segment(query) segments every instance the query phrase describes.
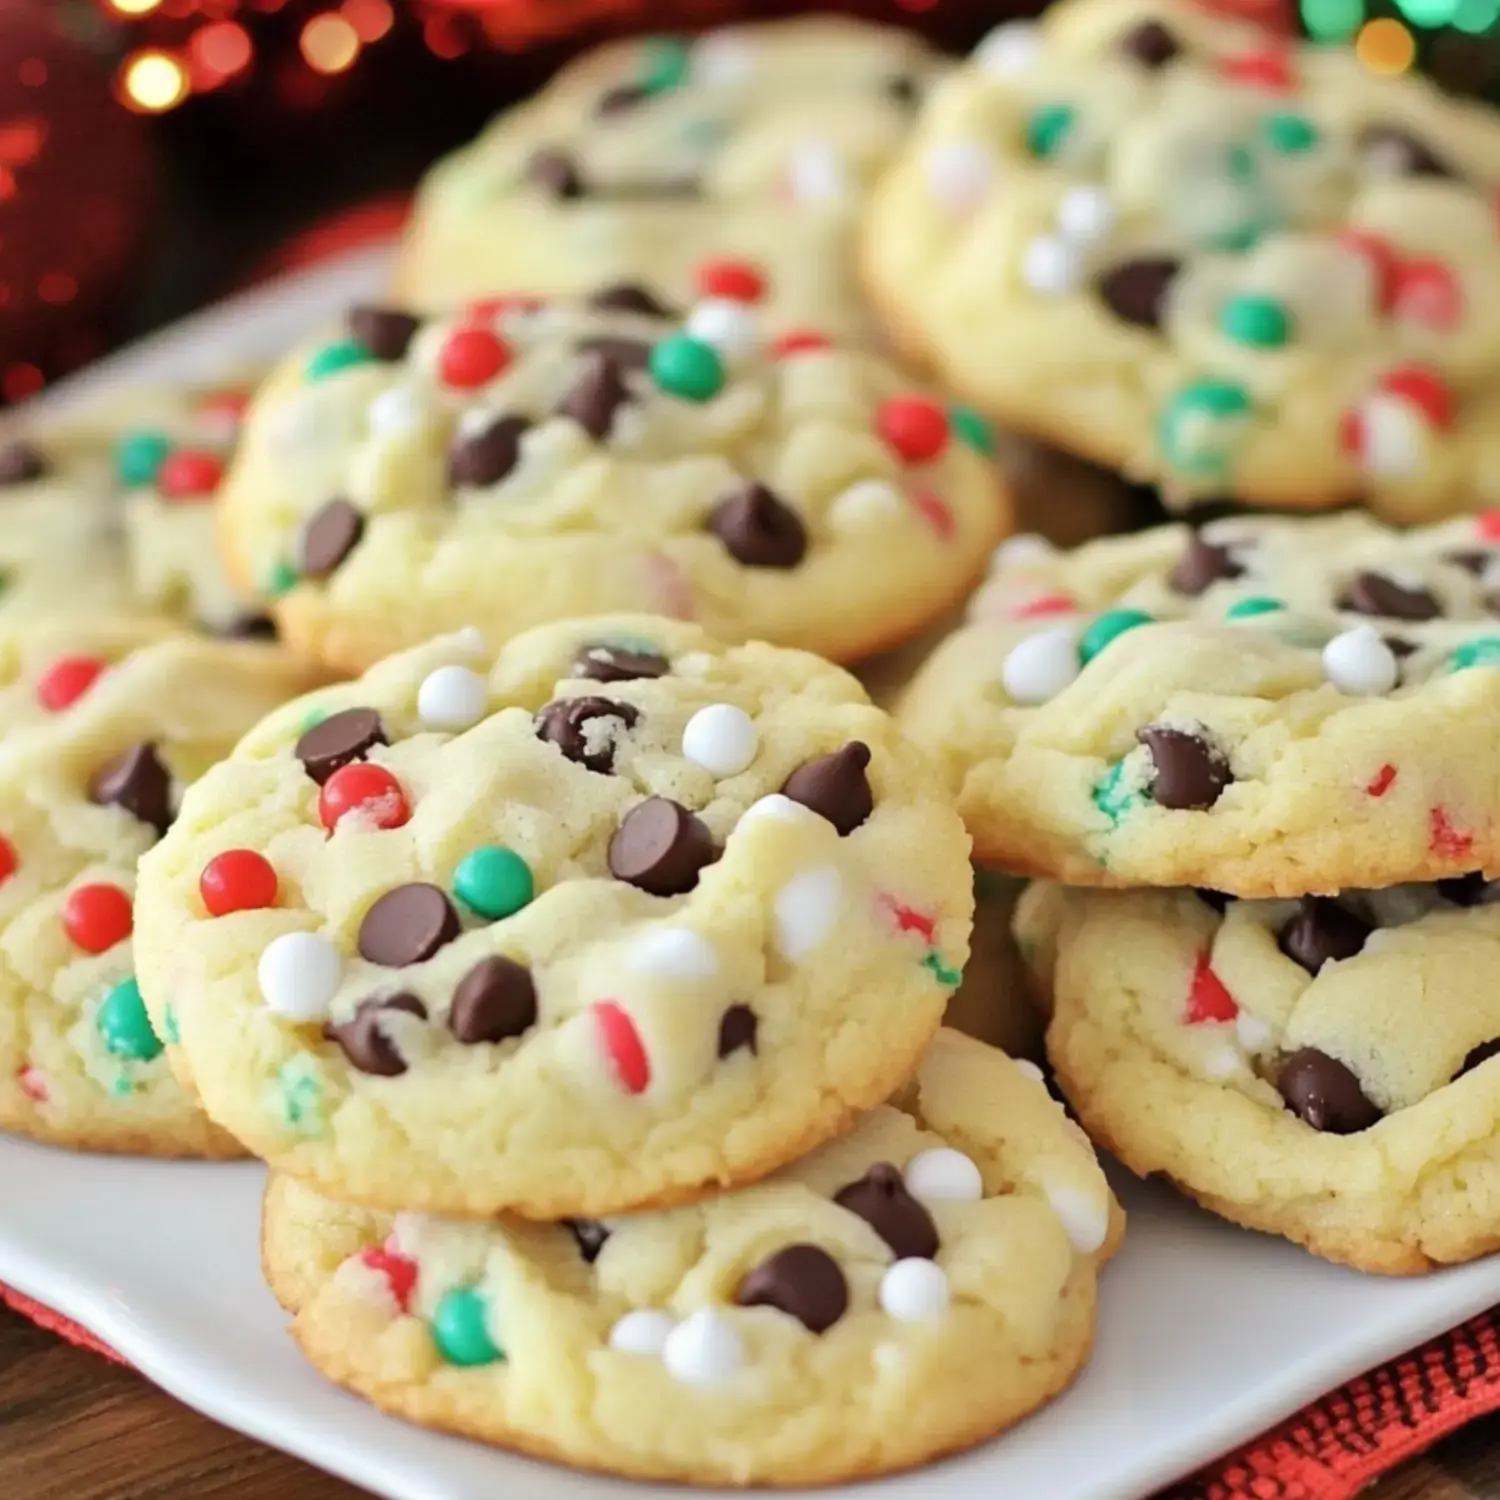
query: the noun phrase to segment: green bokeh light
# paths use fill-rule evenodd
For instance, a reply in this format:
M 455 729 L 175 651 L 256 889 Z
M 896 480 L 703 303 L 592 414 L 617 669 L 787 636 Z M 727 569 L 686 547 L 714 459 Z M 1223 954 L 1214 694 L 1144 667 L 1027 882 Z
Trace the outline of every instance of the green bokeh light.
M 1397 0 L 1397 7 L 1413 25 L 1424 28 L 1439 28 L 1449 24 L 1460 0 Z
M 1452 11 L 1451 25 L 1458 30 L 1475 35 L 1487 33 L 1500 21 L 1500 0 L 1458 0 Z
M 1318 41 L 1334 41 L 1349 38 L 1356 32 L 1364 18 L 1365 8 L 1363 0 L 1301 0 L 1301 10 L 1304 21 L 1311 36 Z

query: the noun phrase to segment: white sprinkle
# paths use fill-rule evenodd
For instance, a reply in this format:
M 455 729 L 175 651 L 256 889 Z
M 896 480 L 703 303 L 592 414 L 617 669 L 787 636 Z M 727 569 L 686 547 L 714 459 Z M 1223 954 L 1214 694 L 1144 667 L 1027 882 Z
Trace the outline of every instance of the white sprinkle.
M 975 61 L 988 72 L 1003 76 L 1016 74 L 1030 69 L 1041 56 L 1042 42 L 1039 28 L 1033 23 L 1025 21 L 1013 21 L 995 27 L 982 39 L 972 54 Z
M 772 793 L 761 798 L 749 806 L 739 819 L 735 832 L 743 829 L 750 823 L 761 820 L 789 823 L 816 817 L 805 805 L 796 802 L 780 793 Z
M 929 152 L 925 161 L 927 183 L 934 198 L 953 210 L 968 210 L 982 200 L 994 176 L 994 160 L 986 145 L 972 140 L 953 140 L 936 143 Z
M 1009 653 L 1002 667 L 1001 682 L 1007 695 L 1017 704 L 1034 705 L 1046 702 L 1062 691 L 1079 676 L 1080 664 L 1074 626 L 1057 626 L 1024 638 Z
M 677 1326 L 676 1321 L 669 1313 L 656 1309 L 635 1309 L 622 1316 L 611 1329 L 608 1342 L 611 1349 L 628 1354 L 655 1357 L 662 1356 L 669 1337 Z
M 884 1272 L 879 1286 L 878 1297 L 881 1308 L 890 1316 L 904 1322 L 926 1321 L 941 1317 L 950 1306 L 950 1288 L 945 1272 L 932 1260 L 913 1257 L 898 1260 Z
M 685 323 L 685 331 L 689 336 L 711 345 L 732 362 L 747 360 L 754 357 L 761 345 L 759 320 L 754 312 L 741 302 L 726 298 L 714 298 L 700 302 L 693 307 Z
M 808 203 L 825 203 L 846 198 L 849 188 L 848 174 L 842 157 L 832 143 L 824 140 L 811 140 L 800 143 L 794 150 L 787 166 L 787 181 L 794 201 Z
M 825 941 L 836 926 L 843 904 L 843 880 L 838 870 L 830 865 L 817 867 L 800 872 L 778 891 L 774 900 L 774 911 L 777 947 L 782 956 L 792 962 L 798 962 L 807 957 Z
M 1396 657 L 1372 624 L 1361 624 L 1334 637 L 1324 648 L 1322 655 L 1324 671 L 1330 683 L 1345 693 L 1363 696 L 1373 696 L 1387 693 L 1395 687 L 1399 677 L 1399 665 Z
M 685 726 L 682 738 L 682 754 L 717 777 L 737 776 L 753 763 L 759 748 L 758 734 L 753 721 L 743 709 L 731 704 L 712 704 L 694 713 Z
M 315 933 L 293 932 L 276 937 L 262 952 L 257 971 L 259 986 L 267 1007 L 276 1014 L 299 1023 L 327 1019 L 330 1004 L 342 979 L 343 961 L 338 949 L 327 939 Z
M 457 422 L 457 429 L 460 436 L 466 438 L 477 438 L 487 432 L 497 419 L 497 413 L 486 407 L 478 406 L 466 408 L 459 416 Z
M 1015 1069 L 1026 1077 L 1045 1087 L 1045 1075 L 1039 1066 L 1027 1059 L 1012 1059 Z
M 1376 393 L 1362 404 L 1359 415 L 1360 440 L 1359 453 L 1363 472 L 1380 477 L 1396 479 L 1411 477 L 1419 473 L 1424 466 L 1427 435 L 1425 423 L 1418 409 L 1400 397 L 1385 393 Z
M 841 492 L 830 502 L 828 516 L 830 525 L 841 531 L 856 531 L 903 517 L 907 514 L 907 505 L 901 492 L 895 485 L 883 480 L 871 479 L 856 482 Z
M 704 85 L 721 87 L 742 82 L 754 71 L 754 50 L 740 35 L 709 33 L 700 38 L 693 46 L 690 58 L 693 80 Z
M 1034 238 L 1023 253 L 1021 272 L 1025 284 L 1034 291 L 1046 295 L 1059 295 L 1074 290 L 1081 282 L 1083 275 L 1083 258 L 1075 244 L 1058 236 L 1047 235 Z
M 1272 1029 L 1266 1022 L 1240 1007 L 1235 1020 L 1236 1034 L 1241 1046 L 1249 1053 L 1256 1054 L 1269 1044 L 1272 1037 Z
M 420 719 L 430 729 L 462 730 L 472 726 L 485 716 L 488 706 L 488 686 L 485 677 L 462 665 L 446 665 L 426 675 L 419 688 L 417 706 Z
M 638 939 L 629 952 L 628 963 L 632 971 L 685 980 L 713 978 L 719 971 L 718 953 L 713 944 L 700 934 L 688 928 L 662 927 L 647 931 Z
M 1079 185 L 1068 190 L 1059 203 L 1056 216 L 1058 227 L 1066 238 L 1082 244 L 1097 242 L 1109 233 L 1114 221 L 1114 210 L 1112 200 L 1104 188 L 1092 185 Z
M 370 433 L 383 437 L 394 437 L 415 431 L 427 420 L 429 409 L 426 400 L 415 387 L 398 385 L 382 391 L 371 400 L 366 414 Z
M 990 571 L 995 572 L 1004 569 L 1018 569 L 1034 567 L 1050 562 L 1056 554 L 1056 549 L 1045 537 L 1034 533 L 1021 533 L 1007 539 L 994 550 L 990 560 Z
M 451 639 L 454 647 L 469 655 L 478 655 L 486 651 L 486 642 L 482 632 L 476 626 L 466 626 L 454 633 Z
M 983 1182 L 978 1166 L 967 1155 L 952 1148 L 938 1147 L 921 1151 L 909 1161 L 903 1174 L 906 1187 L 915 1197 L 936 1200 L 979 1201 L 983 1196 Z
M 693 1385 L 711 1385 L 723 1382 L 738 1372 L 744 1361 L 743 1343 L 735 1327 L 722 1314 L 706 1308 L 694 1312 L 673 1328 L 664 1340 L 661 1356 L 666 1369 L 677 1381 Z
M 1061 1223 L 1074 1249 L 1082 1254 L 1091 1254 L 1101 1248 L 1107 1236 L 1109 1218 L 1108 1203 L 1097 1194 L 1088 1192 L 1071 1185 L 1057 1184 L 1046 1189 L 1046 1197 Z

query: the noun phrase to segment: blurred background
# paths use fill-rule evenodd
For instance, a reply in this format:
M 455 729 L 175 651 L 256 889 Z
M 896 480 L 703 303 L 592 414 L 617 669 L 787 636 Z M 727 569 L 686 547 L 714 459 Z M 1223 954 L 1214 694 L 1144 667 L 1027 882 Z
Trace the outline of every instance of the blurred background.
M 711 25 L 728 19 L 809 8 L 773 0 L 412 0 L 0 0 L 0 405 L 14 403 L 122 341 L 247 284 L 393 233 L 420 171 L 442 152 L 471 137 L 497 108 L 529 92 L 577 48 L 623 32 Z M 1500 0 L 1204 0 L 1280 30 L 1354 43 L 1364 64 L 1379 73 L 1424 69 L 1454 91 L 1500 99 Z M 1040 10 L 1039 0 L 858 0 L 823 6 L 908 24 L 953 48 L 966 48 L 999 20 Z

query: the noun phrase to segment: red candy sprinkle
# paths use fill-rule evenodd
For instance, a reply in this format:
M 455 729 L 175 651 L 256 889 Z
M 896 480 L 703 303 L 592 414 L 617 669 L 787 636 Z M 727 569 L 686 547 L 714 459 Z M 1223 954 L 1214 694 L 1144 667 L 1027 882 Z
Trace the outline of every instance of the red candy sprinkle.
M 1476 515 L 1474 522 L 1477 535 L 1484 540 L 1493 541 L 1500 541 L 1500 510 L 1489 510 Z
M 1223 59 L 1220 64 L 1221 75 L 1232 82 L 1284 93 L 1294 88 L 1296 80 L 1289 58 L 1284 52 L 1268 50 L 1248 53 Z
M 952 514 L 946 505 L 934 492 L 919 489 L 911 492 L 908 497 L 913 507 L 932 530 L 943 541 L 951 540 L 955 532 L 955 525 Z
M 1394 316 L 1436 331 L 1451 331 L 1461 323 L 1464 311 L 1462 290 L 1457 279 L 1443 262 L 1433 259 L 1414 259 L 1400 264 L 1396 269 L 1392 297 Z
M 159 468 L 157 481 L 158 487 L 167 499 L 196 499 L 212 495 L 223 477 L 224 465 L 220 458 L 206 451 L 190 449 L 180 449 L 168 455 Z
M 1398 773 L 1395 766 L 1388 763 L 1383 765 L 1365 788 L 1366 793 L 1372 797 L 1378 798 L 1383 796 L 1396 781 Z
M 0 884 L 9 879 L 19 866 L 19 858 L 13 845 L 8 839 L 0 834 Z
M 479 299 L 467 304 L 462 313 L 464 321 L 472 323 L 488 323 L 505 312 L 535 312 L 545 305 L 541 299 L 535 297 L 511 294 Z
M 1429 846 L 1431 851 L 1443 857 L 1458 860 L 1466 857 L 1471 853 L 1474 840 L 1472 835 L 1460 831 L 1451 824 L 1443 807 L 1434 807 L 1430 813 Z
M 48 1090 L 43 1076 L 37 1068 L 28 1065 L 19 1069 L 16 1075 L 18 1085 L 25 1096 L 34 1102 L 45 1103 L 49 1098 Z
M 907 463 L 922 463 L 937 457 L 947 445 L 949 434 L 948 418 L 940 405 L 922 398 L 899 397 L 886 400 L 877 409 L 875 420 L 876 430 L 885 442 Z
M 707 261 L 697 269 L 696 278 L 699 289 L 705 296 L 749 303 L 761 302 L 766 292 L 766 281 L 762 273 L 751 264 L 737 260 L 724 259 Z
M 403 1314 L 409 1314 L 419 1275 L 419 1267 L 417 1262 L 392 1248 L 389 1241 L 385 1246 L 373 1246 L 360 1253 L 359 1261 L 382 1276 L 393 1300 Z
M 1075 600 L 1071 596 L 1061 593 L 1052 593 L 1038 596 L 1016 607 L 1011 613 L 1014 619 L 1028 619 L 1057 614 L 1073 613 L 1077 607 Z
M 201 897 L 208 912 L 217 917 L 244 910 L 268 908 L 275 904 L 279 882 L 275 870 L 263 856 L 251 850 L 235 849 L 216 855 L 201 871 L 199 885 Z
M 509 346 L 484 327 L 463 327 L 451 333 L 439 351 L 438 362 L 440 376 L 447 386 L 463 389 L 473 389 L 484 385 L 507 367 L 511 357 Z
M 832 348 L 832 343 L 826 336 L 813 330 L 802 329 L 788 331 L 775 339 L 770 346 L 772 355 L 777 359 L 793 357 L 801 354 L 818 352 Z
M 1385 238 L 1371 233 L 1354 229 L 1346 229 L 1339 232 L 1336 237 L 1339 243 L 1368 262 L 1375 277 L 1377 304 L 1382 312 L 1388 312 L 1393 304 L 1399 261 L 1398 253 Z
M 91 954 L 103 953 L 129 936 L 133 926 L 131 897 L 118 886 L 100 883 L 80 886 L 68 894 L 63 909 L 62 922 L 65 932 L 75 945 Z
M 237 423 L 242 419 L 251 399 L 249 391 L 225 390 L 207 394 L 200 403 L 200 412 L 204 415 L 222 418 Z
M 1208 1022 L 1231 1022 L 1238 1016 L 1238 1007 L 1229 991 L 1212 969 L 1210 955 L 1201 953 L 1196 962 L 1189 992 L 1186 1018 L 1187 1024 L 1200 1024 Z
M 384 767 L 369 762 L 355 762 L 342 767 L 332 774 L 322 788 L 319 799 L 319 817 L 326 829 L 333 830 L 345 816 L 355 813 L 381 830 L 403 826 L 410 819 L 410 807 L 399 781 Z
M 36 695 L 42 707 L 51 712 L 60 712 L 73 704 L 86 692 L 105 669 L 107 664 L 103 660 L 91 657 L 74 656 L 59 658 L 49 666 L 38 681 Z
M 1386 374 L 1378 383 L 1383 391 L 1408 401 L 1417 407 L 1434 427 L 1446 430 L 1454 420 L 1454 400 L 1452 391 L 1442 377 L 1426 367 L 1414 365 L 1399 368 Z
M 634 1024 L 626 1012 L 613 1000 L 595 1003 L 592 1009 L 600 1040 L 614 1067 L 620 1083 L 629 1094 L 641 1094 L 650 1083 L 649 1060 Z
M 899 902 L 890 894 L 883 894 L 880 899 L 892 918 L 898 932 L 917 932 L 929 946 L 934 940 L 936 923 L 935 919 Z

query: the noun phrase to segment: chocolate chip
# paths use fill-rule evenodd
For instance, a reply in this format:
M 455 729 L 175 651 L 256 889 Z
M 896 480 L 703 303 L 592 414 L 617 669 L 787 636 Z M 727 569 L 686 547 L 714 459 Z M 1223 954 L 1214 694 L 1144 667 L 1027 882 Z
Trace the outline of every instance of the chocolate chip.
M 587 298 L 587 306 L 596 310 L 626 312 L 664 320 L 678 317 L 677 310 L 647 288 L 635 283 L 619 282 L 597 289 Z
M 1133 325 L 1154 329 L 1161 327 L 1166 297 L 1181 267 L 1181 261 L 1170 257 L 1144 257 L 1123 262 L 1104 273 L 1096 284 L 1099 295 L 1109 309 L 1118 319 Z
M 1386 575 L 1369 570 L 1355 575 L 1340 601 L 1341 608 L 1362 614 L 1414 621 L 1430 620 L 1441 616 L 1441 605 L 1434 595 L 1424 588 L 1406 588 Z
M 1438 880 L 1435 885 L 1439 893 L 1450 903 L 1463 907 L 1472 907 L 1500 902 L 1500 880 L 1489 880 L 1482 871 L 1474 871 L 1463 876 Z
M 648 341 L 624 337 L 600 335 L 578 340 L 577 349 L 580 354 L 596 354 L 606 357 L 623 373 L 643 372 L 648 368 L 652 346 Z
M 323 1029 L 324 1037 L 340 1046 L 351 1065 L 360 1072 L 381 1077 L 398 1077 L 407 1071 L 407 1063 L 381 1025 L 382 1018 L 393 1012 L 405 1013 L 426 1021 L 426 1006 L 414 995 L 403 992 L 389 997 L 371 998 L 360 1003 L 350 1020 L 342 1023 L 327 1022 Z
M 940 1244 L 938 1232 L 928 1210 L 906 1189 L 901 1172 L 892 1164 L 883 1162 L 871 1166 L 863 1177 L 839 1190 L 833 1197 L 834 1202 L 867 1222 L 899 1258 L 935 1258 Z
M 306 731 L 295 744 L 294 753 L 312 780 L 321 786 L 342 766 L 364 758 L 372 747 L 390 743 L 378 712 L 369 708 L 356 707 L 335 713 Z
M 390 889 L 371 906 L 361 923 L 357 940 L 358 952 L 368 961 L 385 967 L 398 968 L 423 962 L 460 935 L 459 916 L 443 890 L 430 883 L 410 883 Z
M 634 108 L 651 97 L 651 90 L 643 85 L 632 83 L 622 83 L 613 86 L 600 96 L 596 106 L 596 113 L 605 116 L 626 112 Z
M 1300 899 L 1297 912 L 1284 924 L 1278 936 L 1278 946 L 1283 953 L 1315 977 L 1328 962 L 1344 960 L 1358 955 L 1374 928 L 1370 923 L 1333 900 L 1321 897 L 1305 896 Z
M 535 1024 L 537 1016 L 536 992 L 531 973 L 524 965 L 500 955 L 493 955 L 481 960 L 466 973 L 455 989 L 448 1018 L 449 1029 L 458 1041 L 466 1045 L 497 1043 L 522 1034 Z
M 1491 1058 L 1500 1055 L 1500 1039 L 1493 1039 L 1475 1046 L 1467 1053 L 1460 1066 L 1453 1076 L 1454 1081 L 1472 1071 Z
M 512 414 L 495 417 L 483 428 L 469 436 L 459 438 L 449 452 L 448 479 L 452 487 L 483 487 L 498 483 L 512 471 L 519 460 L 521 440 L 531 425 L 523 418 Z
M 1369 1128 L 1379 1121 L 1382 1113 L 1365 1095 L 1355 1074 L 1342 1063 L 1315 1048 L 1307 1047 L 1296 1052 L 1285 1061 L 1278 1074 L 1277 1087 L 1288 1107 L 1306 1123 L 1320 1132 L 1342 1135 L 1354 1134 Z
M 47 473 L 48 465 L 39 450 L 29 443 L 22 440 L 13 440 L 0 446 L 0 487 L 15 485 L 39 479 Z
M 820 1334 L 836 1323 L 848 1308 L 848 1284 L 837 1263 L 824 1249 L 808 1244 L 793 1244 L 777 1252 L 754 1269 L 741 1284 L 735 1300 L 743 1307 L 768 1306 L 794 1317 L 813 1333 Z
M 1232 899 L 1229 895 L 1207 888 L 1194 888 L 1193 893 L 1196 897 L 1211 909 L 1220 914 L 1225 914 Z
M 365 523 L 362 513 L 346 500 L 336 499 L 326 503 L 308 519 L 302 531 L 299 546 L 299 571 L 305 577 L 324 578 L 332 574 L 362 539 Z
M 565 1218 L 559 1221 L 571 1232 L 583 1261 L 591 1265 L 596 1261 L 611 1232 L 604 1224 L 596 1220 Z
M 554 700 L 539 711 L 534 721 L 538 738 L 557 747 L 566 758 L 594 772 L 608 775 L 613 769 L 617 736 L 638 722 L 640 712 L 632 705 L 592 696 Z
M 781 789 L 783 795 L 809 808 L 829 821 L 841 836 L 847 835 L 866 821 L 873 810 L 873 798 L 866 773 L 872 755 L 868 747 L 860 741 L 851 741 L 835 752 L 807 761 L 793 771 Z
M 575 677 L 607 683 L 658 678 L 671 671 L 668 659 L 653 651 L 641 650 L 601 643 L 585 646 L 573 662 L 572 672 Z
M 528 162 L 526 174 L 530 182 L 553 197 L 562 200 L 576 200 L 586 196 L 586 188 L 580 171 L 572 156 L 563 150 L 544 148 L 534 153 Z
M 1120 48 L 1128 56 L 1154 71 L 1179 55 L 1183 50 L 1175 34 L 1166 26 L 1156 20 L 1147 20 L 1130 29 L 1120 40 Z
M 765 485 L 751 482 L 719 503 L 708 519 L 707 526 L 722 542 L 735 560 L 746 566 L 787 569 L 797 566 L 805 556 L 807 545 L 806 529 L 800 517 Z
M 351 308 L 348 314 L 348 324 L 351 335 L 377 360 L 387 362 L 402 361 L 420 324 L 416 317 L 402 310 L 361 303 Z
M 1214 582 L 1234 579 L 1243 575 L 1244 569 L 1234 558 L 1228 547 L 1213 544 L 1207 541 L 1199 531 L 1190 535 L 1185 551 L 1172 570 L 1169 581 L 1176 592 L 1191 597 L 1201 596 Z
M 1385 635 L 1381 638 L 1399 662 L 1413 654 L 1418 649 L 1416 644 L 1399 636 Z
M 1201 810 L 1211 808 L 1234 778 L 1226 760 L 1219 751 L 1194 734 L 1158 726 L 1148 726 L 1138 731 L 1137 739 L 1147 747 L 1154 769 L 1149 788 L 1152 799 L 1160 806 L 1175 810 Z
M 276 641 L 278 637 L 277 627 L 272 617 L 266 614 L 257 612 L 248 612 L 236 616 L 218 628 L 217 635 L 226 640 L 263 640 Z
M 887 78 L 885 85 L 885 93 L 901 107 L 914 108 L 922 101 L 922 87 L 918 80 L 907 74 L 898 74 Z
M 578 375 L 556 408 L 556 414 L 574 420 L 596 441 L 607 440 L 617 411 L 631 400 L 631 393 L 624 380 L 621 368 L 606 352 L 595 349 L 583 354 Z
M 1483 549 L 1460 549 L 1443 554 L 1443 561 L 1460 568 L 1475 576 L 1482 575 L 1497 555 L 1494 551 Z
M 1394 175 L 1456 178 L 1461 175 L 1417 137 L 1399 126 L 1379 125 L 1368 128 L 1359 137 L 1359 148 L 1371 164 Z
M 697 885 L 700 870 L 718 857 L 709 830 L 703 822 L 676 802 L 660 797 L 651 797 L 634 807 L 624 819 L 609 844 L 608 861 L 612 875 L 653 895 L 668 896 L 687 893 Z
M 153 827 L 159 835 L 165 834 L 173 819 L 170 771 L 157 754 L 153 743 L 144 742 L 135 745 L 113 759 L 95 774 L 90 785 L 90 798 L 95 804 L 118 806 L 142 822 Z
M 758 1024 L 755 1012 L 746 1004 L 736 1004 L 729 1007 L 721 1017 L 718 1040 L 718 1058 L 723 1059 L 743 1048 L 748 1048 L 753 1055 L 758 1053 L 757 1036 Z

